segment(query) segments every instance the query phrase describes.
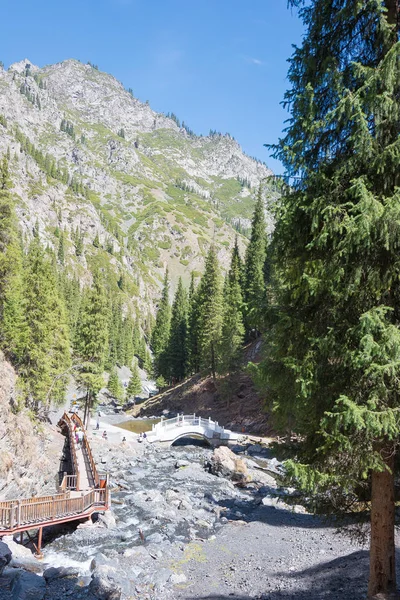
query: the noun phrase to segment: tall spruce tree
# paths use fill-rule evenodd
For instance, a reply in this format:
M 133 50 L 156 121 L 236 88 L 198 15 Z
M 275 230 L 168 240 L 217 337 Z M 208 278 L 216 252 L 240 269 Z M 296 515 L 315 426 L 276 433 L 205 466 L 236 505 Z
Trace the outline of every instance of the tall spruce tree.
M 188 328 L 187 339 L 188 361 L 188 374 L 198 373 L 200 367 L 199 344 L 198 333 L 199 313 L 198 290 L 195 289 L 194 274 L 192 271 L 189 290 L 188 307 Z
M 132 374 L 128 384 L 127 391 L 126 395 L 128 400 L 133 399 L 142 393 L 142 383 L 140 377 L 138 363 L 135 358 L 132 370 Z
M 266 255 L 266 227 L 261 185 L 260 185 L 252 221 L 251 238 L 246 253 L 244 269 L 244 282 L 245 318 L 246 333 L 247 337 L 256 336 L 261 332 L 263 320 L 263 315 L 262 308 L 265 288 L 263 271 Z
M 186 290 L 183 286 L 182 280 L 180 277 L 178 284 L 172 308 L 172 312 L 170 334 L 167 352 L 167 357 L 169 368 L 169 379 L 173 381 L 180 381 L 186 376 L 187 370 L 187 350 L 188 310 L 188 299 Z
M 15 365 L 20 363 L 26 342 L 26 332 L 25 309 L 23 289 L 23 263 L 21 243 L 19 236 L 17 219 L 14 206 L 14 201 L 10 192 L 11 184 L 8 168 L 8 161 L 5 156 L 0 163 L 0 344 Z
M 119 378 L 116 368 L 114 367 L 111 371 L 109 378 L 108 385 L 108 389 L 110 393 L 116 401 L 117 400 L 120 404 L 123 400 L 124 396 L 124 388 Z
M 66 385 L 66 379 L 60 376 L 70 367 L 70 342 L 66 311 L 63 299 L 60 294 L 56 275 L 51 261 L 42 247 L 38 238 L 34 238 L 29 248 L 24 267 L 24 299 L 25 303 L 26 337 L 21 372 L 25 385 L 29 404 L 35 411 L 42 407 L 48 408 L 51 400 L 63 401 Z
M 302 176 L 301 186 L 286 192 L 282 200 L 273 241 L 274 255 L 273 271 L 276 323 L 269 335 L 267 351 L 261 374 L 274 394 L 274 414 L 284 419 L 291 417 L 293 426 L 303 441 L 297 460 L 287 466 L 307 492 L 320 492 L 326 501 L 358 501 L 360 488 L 371 499 L 370 574 L 367 597 L 385 596 L 396 591 L 394 528 L 394 478 L 400 428 L 400 285 L 400 218 L 399 214 L 400 158 L 400 124 L 399 7 L 397 0 L 379 0 L 368 2 L 313 0 L 306 5 L 296 1 L 307 30 L 302 46 L 296 49 L 290 62 L 289 79 L 292 87 L 285 97 L 292 113 L 289 128 L 277 151 L 289 174 Z
M 218 353 L 222 322 L 222 279 L 217 254 L 214 246 L 211 246 L 205 262 L 205 270 L 200 283 L 198 293 L 198 337 L 200 361 L 200 368 L 210 372 L 215 380 L 218 367 Z
M 233 373 L 237 371 L 239 367 L 241 359 L 241 349 L 245 333 L 243 321 L 243 301 L 241 285 L 241 272 L 242 266 L 237 242 L 236 238 L 232 254 L 230 270 L 226 278 L 224 294 L 223 319 L 220 346 L 220 353 L 221 359 L 219 368 L 222 373 Z
M 169 298 L 169 281 L 168 268 L 165 274 L 162 295 L 156 318 L 156 322 L 152 333 L 151 344 L 154 356 L 154 368 L 156 376 L 163 375 L 167 380 L 168 376 L 168 369 L 167 350 L 170 331 L 171 317 L 171 308 Z
M 86 390 L 84 421 L 88 423 L 96 395 L 104 384 L 103 374 L 108 344 L 108 303 L 101 275 L 95 274 L 93 285 L 85 294 L 80 309 L 80 313 L 75 335 L 75 352 L 80 362 L 80 366 L 77 377 L 79 383 Z

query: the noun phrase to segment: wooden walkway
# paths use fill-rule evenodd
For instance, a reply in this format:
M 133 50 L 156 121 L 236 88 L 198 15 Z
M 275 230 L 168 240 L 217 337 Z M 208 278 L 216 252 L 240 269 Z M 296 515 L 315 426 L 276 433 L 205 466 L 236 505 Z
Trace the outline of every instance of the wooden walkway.
M 69 414 L 65 412 L 58 425 L 68 438 L 72 469 L 72 473 L 65 473 L 59 486 L 58 493 L 52 496 L 36 497 L 4 501 L 0 501 L 0 537 L 33 529 L 39 529 L 39 541 L 37 549 L 39 554 L 43 527 L 80 519 L 89 518 L 93 513 L 106 511 L 110 506 L 110 495 L 107 475 L 100 475 L 97 470 L 85 429 L 81 420 L 76 413 Z M 82 444 L 78 445 L 75 439 L 75 428 L 82 428 L 83 438 Z

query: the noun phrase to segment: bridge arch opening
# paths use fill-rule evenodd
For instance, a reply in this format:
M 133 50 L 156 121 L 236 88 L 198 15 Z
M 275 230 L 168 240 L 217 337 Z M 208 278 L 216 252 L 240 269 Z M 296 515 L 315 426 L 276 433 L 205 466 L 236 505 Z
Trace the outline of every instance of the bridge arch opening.
M 209 440 L 205 436 L 198 434 L 184 433 L 176 438 L 170 445 L 175 447 L 176 446 L 186 446 L 190 445 L 195 446 L 204 447 L 208 448 L 212 446 Z

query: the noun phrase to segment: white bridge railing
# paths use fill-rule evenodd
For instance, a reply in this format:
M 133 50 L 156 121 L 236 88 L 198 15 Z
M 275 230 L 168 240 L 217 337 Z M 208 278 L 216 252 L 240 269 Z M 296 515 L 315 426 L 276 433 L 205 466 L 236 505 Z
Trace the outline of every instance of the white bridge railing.
M 151 431 L 148 434 L 148 441 L 151 442 L 172 442 L 180 437 L 189 436 L 200 436 L 206 438 L 214 443 L 219 440 L 222 442 L 237 441 L 240 435 L 225 428 L 215 421 L 210 418 L 206 419 L 194 414 L 189 415 L 179 414 L 176 417 L 169 419 L 162 418 L 160 422 L 153 426 Z
M 178 414 L 177 417 L 165 420 L 162 417 L 160 422 L 152 426 L 152 431 L 157 431 L 164 430 L 173 429 L 177 427 L 188 426 L 193 426 L 202 427 L 205 429 L 217 431 L 222 433 L 226 430 L 224 427 L 219 425 L 217 421 L 212 421 L 211 418 L 206 419 L 195 415 L 196 414 L 188 415 Z

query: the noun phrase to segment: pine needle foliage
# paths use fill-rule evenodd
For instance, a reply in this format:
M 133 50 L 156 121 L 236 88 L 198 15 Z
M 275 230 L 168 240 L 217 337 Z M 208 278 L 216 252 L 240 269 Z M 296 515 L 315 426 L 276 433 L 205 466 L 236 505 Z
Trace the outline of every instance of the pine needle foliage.
M 169 379 L 173 381 L 180 381 L 186 376 L 187 370 L 187 360 L 188 356 L 187 347 L 188 315 L 188 297 L 181 278 L 179 278 L 178 284 L 172 308 L 172 312 L 170 332 L 168 347 Z
M 201 369 L 209 372 L 215 380 L 218 367 L 219 355 L 218 351 L 222 325 L 223 296 L 222 293 L 222 279 L 217 255 L 215 247 L 211 246 L 205 262 L 205 269 L 199 286 L 197 302 L 198 318 L 198 339 L 200 363 Z
M 371 566 L 369 596 L 395 590 L 393 526 L 394 522 L 394 504 L 390 489 L 393 485 L 393 462 L 400 431 L 400 315 L 399 311 L 400 239 L 400 76 L 398 30 L 399 7 L 395 0 L 367 0 L 361 3 L 350 0 L 314 0 L 306 4 L 298 2 L 306 28 L 304 41 L 290 60 L 289 78 L 291 85 L 285 100 L 292 114 L 287 133 L 276 150 L 290 174 L 302 176 L 302 185 L 285 193 L 279 208 L 273 242 L 273 276 L 275 304 L 275 321 L 268 335 L 267 357 L 259 373 L 268 387 L 277 424 L 301 434 L 304 440 L 299 460 L 288 465 L 296 479 L 307 491 L 325 493 L 325 500 L 348 503 L 356 498 L 361 485 L 369 492 L 372 477 L 372 507 Z M 375 500 L 385 485 L 388 496 L 384 503 Z M 386 539 L 379 525 L 387 518 L 388 527 Z
M 263 319 L 262 309 L 265 289 L 263 272 L 266 255 L 266 226 L 261 186 L 260 185 L 253 216 L 250 242 L 247 248 L 245 260 L 244 273 L 244 297 L 246 305 L 245 320 L 247 337 L 256 337 L 261 332 Z
M 166 270 L 160 304 L 157 312 L 156 321 L 152 334 L 151 344 L 154 355 L 154 369 L 156 376 L 161 375 L 168 379 L 168 371 L 167 350 L 170 332 L 171 320 L 171 307 L 169 299 L 169 277 L 168 270 Z

